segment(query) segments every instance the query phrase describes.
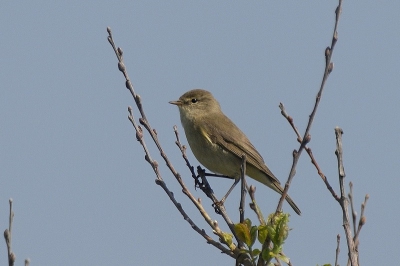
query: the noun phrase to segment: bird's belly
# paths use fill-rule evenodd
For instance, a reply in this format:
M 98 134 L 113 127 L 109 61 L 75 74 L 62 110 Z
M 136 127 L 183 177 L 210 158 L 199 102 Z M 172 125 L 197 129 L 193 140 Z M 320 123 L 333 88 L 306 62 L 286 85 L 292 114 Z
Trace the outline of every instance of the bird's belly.
M 239 177 L 240 175 L 241 160 L 236 156 L 230 152 L 226 151 L 220 146 L 211 142 L 205 138 L 203 139 L 198 139 L 189 141 L 189 144 L 193 153 L 198 161 L 205 167 L 212 172 L 222 174 L 231 177 Z

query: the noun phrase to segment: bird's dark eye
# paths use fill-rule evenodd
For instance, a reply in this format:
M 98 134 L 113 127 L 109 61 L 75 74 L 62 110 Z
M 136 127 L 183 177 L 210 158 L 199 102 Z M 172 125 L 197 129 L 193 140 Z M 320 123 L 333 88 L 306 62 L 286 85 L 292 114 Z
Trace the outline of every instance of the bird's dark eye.
M 191 102 L 194 103 L 196 103 L 198 100 L 199 99 L 193 98 L 192 98 Z

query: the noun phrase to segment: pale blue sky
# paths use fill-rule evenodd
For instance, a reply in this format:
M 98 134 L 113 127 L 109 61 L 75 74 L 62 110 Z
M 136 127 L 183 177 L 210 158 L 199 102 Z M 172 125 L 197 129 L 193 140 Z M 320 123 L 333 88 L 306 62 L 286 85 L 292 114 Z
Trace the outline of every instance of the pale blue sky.
M 106 26 L 111 26 L 117 44 L 124 50 L 125 63 L 136 90 L 142 97 L 147 115 L 169 157 L 189 187 L 193 187 L 190 176 L 174 143 L 173 125 L 177 124 L 186 143 L 176 107 L 167 104 L 189 89 L 200 88 L 210 90 L 219 101 L 223 110 L 248 136 L 263 156 L 273 173 L 284 183 L 289 172 L 292 151 L 298 147 L 294 133 L 280 113 L 278 106 L 282 101 L 302 132 L 314 103 L 323 72 L 325 48 L 330 44 L 337 1 L 196 1 L 57 1 L 3 1 L 0 10 L 0 82 L 1 86 L 0 109 L 0 230 L 8 227 L 8 198 L 13 197 L 15 214 L 13 245 L 19 266 L 29 256 L 32 265 L 200 265 L 233 265 L 233 261 L 205 242 L 183 219 L 162 190 L 154 182 L 155 178 L 127 118 L 127 106 L 134 103 L 117 68 L 117 61 L 107 40 Z M 335 67 L 328 81 L 312 131 L 311 147 L 322 169 L 338 193 L 334 127 L 343 127 L 344 161 L 348 181 L 353 181 L 357 211 L 367 192 L 371 196 L 366 209 L 367 222 L 360 235 L 360 256 L 362 265 L 389 265 L 399 260 L 397 222 L 400 218 L 398 174 L 400 92 L 399 57 L 400 1 L 348 1 L 344 0 L 338 41 L 333 58 Z M 340 264 L 346 265 L 346 249 L 340 208 L 323 184 L 307 156 L 303 153 L 290 193 L 304 214 L 298 218 L 286 203 L 283 208 L 292 213 L 290 225 L 293 229 L 285 246 L 285 252 L 296 266 L 334 263 L 337 233 L 342 236 Z M 209 228 L 175 182 L 146 133 L 145 137 L 155 160 L 159 162 L 164 179 L 190 216 L 211 235 Z M 257 198 L 265 214 L 273 211 L 279 196 L 256 182 L 257 188 Z M 239 193 L 238 188 L 228 200 L 227 207 L 236 222 Z M 221 197 L 232 183 L 225 180 L 211 180 L 216 193 Z M 209 202 L 201 192 L 192 190 L 196 197 L 201 197 L 213 218 L 223 225 L 222 218 L 213 213 Z M 6 245 L 0 243 L 0 261 L 6 262 Z M 198 164 L 189 152 L 191 163 Z

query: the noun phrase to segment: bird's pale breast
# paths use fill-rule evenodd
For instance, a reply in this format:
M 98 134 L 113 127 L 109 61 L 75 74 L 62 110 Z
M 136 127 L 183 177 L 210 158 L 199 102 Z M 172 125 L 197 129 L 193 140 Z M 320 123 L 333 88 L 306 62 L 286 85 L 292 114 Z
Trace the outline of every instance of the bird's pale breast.
M 240 173 L 240 169 L 241 161 L 238 157 L 230 152 L 225 150 L 220 146 L 212 142 L 212 140 L 209 136 L 209 134 L 202 129 L 201 125 L 194 126 L 193 122 L 182 115 L 181 120 L 183 125 L 188 142 L 193 153 L 198 161 L 209 170 L 215 173 L 226 175 L 232 177 L 239 177 Z

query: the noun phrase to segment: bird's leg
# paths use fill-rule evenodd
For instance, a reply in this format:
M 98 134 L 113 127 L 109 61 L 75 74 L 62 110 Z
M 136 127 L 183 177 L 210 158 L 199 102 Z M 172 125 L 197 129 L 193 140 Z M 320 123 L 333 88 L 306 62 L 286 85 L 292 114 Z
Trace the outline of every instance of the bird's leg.
M 205 173 L 205 176 L 218 177 L 220 177 L 230 179 L 234 179 L 234 177 L 230 177 L 230 176 L 223 175 L 212 173 Z
M 235 181 L 226 194 L 221 200 L 221 201 L 218 203 L 222 205 L 225 201 L 234 188 L 238 183 L 240 180 L 240 178 L 235 178 Z
M 209 187 L 209 185 L 206 181 L 205 177 L 211 176 L 212 177 L 220 177 L 230 179 L 234 179 L 233 177 L 229 177 L 229 176 L 212 173 L 206 173 L 205 170 L 198 166 L 197 171 L 198 169 L 198 174 L 195 178 L 194 176 L 195 182 L 195 188 L 199 188 L 204 191 L 204 187 Z M 202 182 L 199 181 L 199 178 L 203 179 L 202 180 Z M 211 191 L 211 188 L 210 189 Z

